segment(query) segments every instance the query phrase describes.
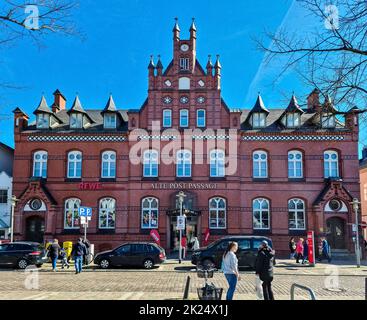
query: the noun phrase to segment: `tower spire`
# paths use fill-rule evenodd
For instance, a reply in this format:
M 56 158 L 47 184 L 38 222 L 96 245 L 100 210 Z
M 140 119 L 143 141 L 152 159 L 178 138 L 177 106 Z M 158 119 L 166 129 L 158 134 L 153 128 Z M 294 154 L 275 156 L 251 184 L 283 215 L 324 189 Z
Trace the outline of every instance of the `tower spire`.
M 175 40 L 179 40 L 180 38 L 180 31 L 181 31 L 179 26 L 178 23 L 178 19 L 179 18 L 175 17 L 175 24 L 173 29 L 174 39 Z

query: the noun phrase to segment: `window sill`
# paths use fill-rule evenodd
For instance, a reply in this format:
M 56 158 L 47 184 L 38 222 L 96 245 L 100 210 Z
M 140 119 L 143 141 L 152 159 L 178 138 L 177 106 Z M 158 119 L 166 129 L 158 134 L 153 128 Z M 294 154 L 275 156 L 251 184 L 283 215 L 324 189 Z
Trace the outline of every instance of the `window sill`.
M 291 182 L 304 182 L 307 180 L 304 178 L 288 178 L 288 181 Z
M 253 178 L 252 181 L 255 182 L 270 182 L 270 178 Z
M 213 235 L 226 235 L 228 234 L 227 229 L 210 229 L 210 234 Z
M 146 229 L 141 228 L 141 234 L 148 235 L 150 235 L 151 230 L 158 230 L 158 228 L 154 228 Z
M 226 179 L 225 175 L 224 177 L 209 177 L 209 180 L 212 181 L 225 181 Z
M 101 182 L 116 182 L 116 178 L 100 178 L 99 182 L 100 181 Z
M 63 181 L 68 182 L 82 182 L 82 178 L 65 178 L 65 180 Z
M 270 229 L 253 229 L 253 234 L 256 235 L 270 235 L 272 233 Z
M 39 177 L 31 177 L 29 180 L 30 182 L 39 181 L 43 182 L 47 182 L 47 178 Z
M 142 177 L 141 180 L 144 181 L 158 181 L 159 179 L 159 177 Z
M 304 235 L 305 237 L 307 233 L 305 229 L 301 230 L 289 230 L 289 235 L 299 236 Z
M 179 181 L 192 181 L 192 177 L 176 177 L 176 180 Z
M 77 235 L 82 233 L 80 229 L 79 228 L 77 229 L 64 229 L 61 234 L 70 235 Z
M 97 233 L 100 234 L 115 234 L 116 232 L 114 228 L 109 229 L 105 228 L 107 229 L 99 228 L 101 229 L 98 229 Z

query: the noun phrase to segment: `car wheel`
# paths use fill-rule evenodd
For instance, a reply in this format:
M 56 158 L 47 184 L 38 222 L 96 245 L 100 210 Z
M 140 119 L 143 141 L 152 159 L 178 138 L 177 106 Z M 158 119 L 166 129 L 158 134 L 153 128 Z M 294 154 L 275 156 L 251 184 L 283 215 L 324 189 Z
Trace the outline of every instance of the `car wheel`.
M 213 261 L 209 259 L 205 259 L 202 261 L 202 265 L 205 269 L 214 268 L 215 268 L 215 265 Z
M 110 267 L 110 263 L 109 260 L 105 259 L 102 259 L 99 263 L 100 268 L 104 269 L 108 269 Z
M 28 261 L 24 259 L 20 259 L 17 264 L 18 268 L 21 269 L 26 269 L 28 265 Z
M 143 267 L 146 269 L 152 269 L 154 265 L 154 262 L 150 259 L 146 259 L 143 264 Z

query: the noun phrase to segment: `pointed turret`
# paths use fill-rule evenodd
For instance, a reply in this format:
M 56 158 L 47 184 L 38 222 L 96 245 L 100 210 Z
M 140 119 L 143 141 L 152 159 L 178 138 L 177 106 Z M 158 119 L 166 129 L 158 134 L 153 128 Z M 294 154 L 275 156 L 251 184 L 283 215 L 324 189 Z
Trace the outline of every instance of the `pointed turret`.
M 192 18 L 192 23 L 190 28 L 190 32 L 196 32 L 197 30 L 195 23 L 195 18 Z
M 176 16 L 175 20 L 175 24 L 173 30 L 173 34 L 174 34 L 173 36 L 174 40 L 180 40 L 180 29 L 178 23 L 178 19 Z
M 295 112 L 304 113 L 304 112 L 299 105 L 295 95 L 293 94 L 289 104 L 285 111 L 290 113 Z
M 329 112 L 334 113 L 338 112 L 335 107 L 329 94 L 328 93 L 325 97 L 325 100 L 323 106 L 323 111 L 325 112 Z
M 110 112 L 115 112 L 117 111 L 115 103 L 113 99 L 112 94 L 111 94 L 105 107 L 103 111 L 103 113 Z
M 163 71 L 163 65 L 161 61 L 161 57 L 162 56 L 158 55 L 158 60 L 156 68 L 157 70 L 158 75 L 162 75 Z
M 67 112 L 69 113 L 73 112 L 82 113 L 86 114 L 85 110 L 84 110 L 80 101 L 78 95 L 77 95 L 70 110 Z
M 52 112 L 50 108 L 49 108 L 46 100 L 44 96 L 42 96 L 41 100 L 38 107 L 37 108 L 34 112 L 34 114 L 45 113 L 52 114 Z
M 209 75 L 213 75 L 212 71 L 213 69 L 213 65 L 211 59 L 211 55 L 208 55 L 208 61 L 206 66 L 207 74 Z
M 261 96 L 260 93 L 259 93 L 255 104 L 251 111 L 251 113 L 259 113 L 263 112 L 268 113 L 271 112 L 266 108 Z
M 220 74 L 221 70 L 222 67 L 219 59 L 220 57 L 219 55 L 215 56 L 217 57 L 217 59 L 214 67 L 215 69 L 216 74 Z

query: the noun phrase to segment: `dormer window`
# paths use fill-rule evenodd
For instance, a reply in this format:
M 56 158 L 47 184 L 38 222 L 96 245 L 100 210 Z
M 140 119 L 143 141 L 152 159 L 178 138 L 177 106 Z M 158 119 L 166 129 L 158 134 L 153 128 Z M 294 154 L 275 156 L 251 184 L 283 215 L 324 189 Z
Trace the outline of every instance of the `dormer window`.
M 255 128 L 262 128 L 266 126 L 266 114 L 264 113 L 253 113 L 252 118 L 252 127 Z
M 50 115 L 45 113 L 40 113 L 38 114 L 37 115 L 37 119 L 36 123 L 37 129 L 48 129 L 50 126 Z
M 70 128 L 76 129 L 83 128 L 83 114 L 81 113 L 71 113 L 70 116 Z
M 322 128 L 335 128 L 336 124 L 336 119 L 334 114 L 330 113 L 323 113 L 321 117 L 321 122 Z
M 116 127 L 117 122 L 116 121 L 116 114 L 105 114 L 104 117 L 104 128 L 107 129 L 115 129 Z
M 298 113 L 287 113 L 285 117 L 285 124 L 287 128 L 295 128 L 300 126 L 300 114 Z

